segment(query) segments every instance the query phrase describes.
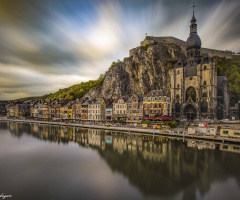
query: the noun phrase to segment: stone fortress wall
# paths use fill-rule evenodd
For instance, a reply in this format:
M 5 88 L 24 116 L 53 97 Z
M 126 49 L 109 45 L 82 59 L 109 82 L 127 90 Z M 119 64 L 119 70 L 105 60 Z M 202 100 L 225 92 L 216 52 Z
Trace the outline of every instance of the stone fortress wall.
M 134 52 L 143 46 L 150 44 L 152 44 L 156 41 L 157 42 L 170 43 L 178 45 L 185 54 L 186 54 L 186 42 L 182 40 L 172 37 L 160 37 L 146 36 L 146 38 L 141 42 L 141 46 L 134 48 L 129 51 L 130 56 L 132 56 Z M 201 53 L 206 53 L 211 57 L 217 56 L 221 57 L 225 57 L 229 59 L 232 59 L 233 55 L 231 51 L 227 51 L 217 50 L 205 48 L 201 48 Z

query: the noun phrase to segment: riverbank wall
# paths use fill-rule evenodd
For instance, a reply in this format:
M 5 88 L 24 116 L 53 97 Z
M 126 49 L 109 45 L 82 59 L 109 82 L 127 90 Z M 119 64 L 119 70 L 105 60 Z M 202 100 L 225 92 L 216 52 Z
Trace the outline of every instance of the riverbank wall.
M 106 130 L 121 131 L 131 133 L 141 133 L 153 135 L 172 136 L 174 136 L 182 138 L 193 138 L 202 140 L 206 140 L 222 142 L 222 143 L 226 142 L 235 143 L 239 143 L 240 145 L 240 139 L 233 138 L 229 138 L 217 136 L 213 136 L 201 135 L 202 136 L 196 135 L 188 135 L 186 131 L 182 133 L 184 134 L 174 133 L 174 131 L 178 129 L 170 129 L 166 130 L 156 129 L 145 128 L 133 127 L 129 127 L 109 126 L 88 124 L 74 123 L 67 123 L 67 124 L 63 122 L 41 121 L 29 120 L 7 119 L 0 119 L 0 121 L 4 121 L 7 122 L 9 121 L 23 123 L 30 123 L 45 124 L 61 126 L 81 127 L 84 128 L 101 129 Z

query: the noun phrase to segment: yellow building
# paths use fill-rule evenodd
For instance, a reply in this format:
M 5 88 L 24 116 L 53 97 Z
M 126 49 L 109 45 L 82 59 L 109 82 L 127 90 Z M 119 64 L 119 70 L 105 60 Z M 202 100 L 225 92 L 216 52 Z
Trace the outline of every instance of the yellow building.
M 44 120 L 48 120 L 48 106 L 45 102 L 45 104 L 42 104 L 42 117 Z
M 155 116 L 168 116 L 170 113 L 170 98 L 161 90 L 154 90 L 144 96 L 143 101 L 143 112 L 144 116 L 154 117 Z
M 72 117 L 73 111 L 72 113 L 72 108 L 68 108 L 68 119 L 73 119 Z
M 221 128 L 220 132 L 220 136 L 225 137 L 240 138 L 240 128 L 232 128 L 229 127 L 225 128 Z
M 61 106 L 60 111 L 60 118 L 63 119 L 68 119 L 68 106 Z
M 34 107 L 32 111 L 32 116 L 33 118 L 37 118 L 38 116 L 38 108 L 36 107 Z
M 18 105 L 15 105 L 15 117 L 19 117 L 19 112 Z

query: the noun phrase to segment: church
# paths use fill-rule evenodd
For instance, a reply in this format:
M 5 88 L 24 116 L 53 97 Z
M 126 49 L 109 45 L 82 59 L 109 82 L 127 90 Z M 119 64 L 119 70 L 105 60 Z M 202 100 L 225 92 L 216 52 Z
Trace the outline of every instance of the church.
M 172 116 L 179 120 L 195 120 L 208 121 L 225 119 L 229 117 L 229 106 L 230 100 L 227 82 L 227 78 L 223 76 L 217 76 L 217 69 L 215 59 L 211 57 L 206 53 L 201 53 L 201 40 L 197 33 L 197 25 L 193 10 L 193 16 L 191 20 L 190 30 L 190 34 L 186 42 L 187 61 L 178 60 L 178 61 L 170 71 L 171 87 L 170 85 L 171 99 L 171 106 Z

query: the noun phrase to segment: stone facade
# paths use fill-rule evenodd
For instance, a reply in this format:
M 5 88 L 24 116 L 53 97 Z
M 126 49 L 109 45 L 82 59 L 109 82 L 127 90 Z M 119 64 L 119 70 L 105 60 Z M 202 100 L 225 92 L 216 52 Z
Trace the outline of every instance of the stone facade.
M 145 96 L 144 95 L 143 102 L 143 115 L 146 116 L 152 117 L 157 116 L 168 116 L 170 113 L 170 98 L 161 90 L 153 90 Z
M 113 104 L 113 120 L 117 120 L 126 121 L 127 111 L 127 99 L 126 97 L 122 97 L 116 100 L 115 101 Z
M 100 100 L 92 101 L 88 106 L 88 120 L 93 121 L 105 121 L 105 114 L 106 104 L 103 98 L 102 100 Z
M 170 75 L 171 79 L 170 83 L 171 87 L 171 97 L 172 115 L 178 119 L 183 120 L 195 120 L 193 119 L 202 120 L 213 120 L 227 118 L 229 114 L 229 95 L 226 77 L 217 76 L 217 71 L 216 64 L 214 59 L 210 58 L 208 54 L 201 54 L 201 41 L 197 33 L 197 26 L 194 14 L 191 21 L 190 30 L 190 35 L 186 43 L 187 57 L 186 64 L 179 59 L 178 61 L 170 71 Z
M 126 122 L 131 123 L 140 123 L 142 122 L 143 110 L 143 95 L 133 95 L 129 97 L 127 101 L 127 118 Z

